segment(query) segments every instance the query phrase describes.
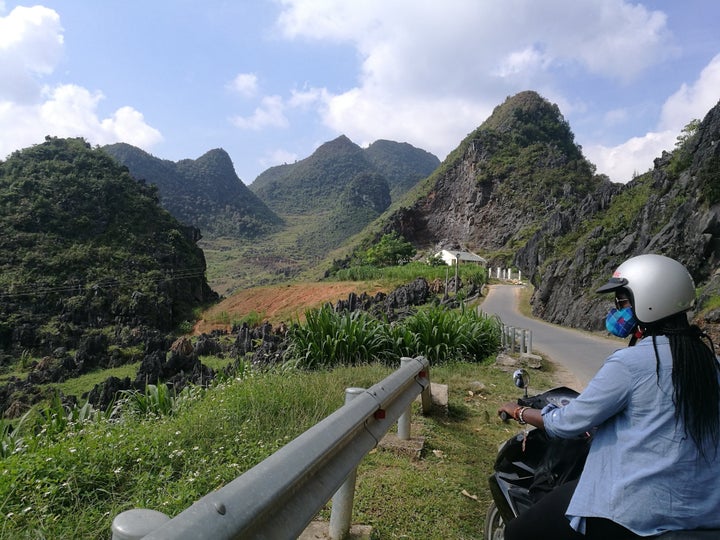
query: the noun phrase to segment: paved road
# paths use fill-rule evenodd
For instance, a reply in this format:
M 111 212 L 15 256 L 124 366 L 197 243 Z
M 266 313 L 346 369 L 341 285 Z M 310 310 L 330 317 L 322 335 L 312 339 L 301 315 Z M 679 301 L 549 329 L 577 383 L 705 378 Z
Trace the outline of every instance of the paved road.
M 591 379 L 607 357 L 615 350 L 625 346 L 625 342 L 613 339 L 603 338 L 587 332 L 570 329 L 523 316 L 518 310 L 519 295 L 522 285 L 495 285 L 490 287 L 487 296 L 479 308 L 486 313 L 498 315 L 505 325 L 532 330 L 532 350 L 546 356 L 552 361 L 563 366 L 575 376 L 583 386 Z

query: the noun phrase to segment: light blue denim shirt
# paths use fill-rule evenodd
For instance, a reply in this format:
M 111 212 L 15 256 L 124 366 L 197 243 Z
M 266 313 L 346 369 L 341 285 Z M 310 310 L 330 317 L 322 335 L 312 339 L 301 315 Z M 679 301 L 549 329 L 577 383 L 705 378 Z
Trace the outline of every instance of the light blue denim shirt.
M 657 534 L 667 531 L 700 528 L 720 528 L 720 457 L 711 448 L 706 459 L 700 456 L 691 438 L 686 437 L 681 423 L 676 423 L 672 398 L 672 363 L 668 339 L 662 335 L 656 338 L 660 361 L 659 383 L 656 373 L 656 359 L 651 338 L 645 338 L 634 346 L 618 350 L 610 356 L 580 396 L 565 407 L 547 412 L 543 417 L 546 431 L 550 436 L 564 438 L 576 436 L 597 427 L 584 470 L 566 513 L 573 527 L 580 532 L 585 532 L 585 517 L 601 517 L 609 519 L 643 536 Z M 719 403 L 707 403 L 707 407 L 718 407 Z

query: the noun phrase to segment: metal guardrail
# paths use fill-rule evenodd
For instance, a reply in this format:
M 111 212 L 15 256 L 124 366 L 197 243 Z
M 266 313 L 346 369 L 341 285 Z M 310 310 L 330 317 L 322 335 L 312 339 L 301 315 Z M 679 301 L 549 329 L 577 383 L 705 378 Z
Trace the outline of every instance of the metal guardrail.
M 402 359 L 401 367 L 382 381 L 367 389 L 347 389 L 353 398 L 346 398 L 345 405 L 254 467 L 221 488 L 205 496 L 172 519 L 159 512 L 145 509 L 129 510 L 118 515 L 113 522 L 113 540 L 133 540 L 141 538 L 146 540 L 249 539 L 295 539 L 302 533 L 318 512 L 336 493 L 347 492 L 350 479 L 354 491 L 354 472 L 364 456 L 375 447 L 393 424 L 400 419 L 399 435 L 409 434 L 409 413 L 412 402 L 420 394 L 424 413 L 429 412 L 432 404 L 430 390 L 429 361 L 422 357 Z M 333 498 L 333 515 L 337 510 L 344 515 L 334 525 L 338 539 L 349 530 L 350 512 Z M 331 518 L 331 536 L 333 527 L 334 514 Z

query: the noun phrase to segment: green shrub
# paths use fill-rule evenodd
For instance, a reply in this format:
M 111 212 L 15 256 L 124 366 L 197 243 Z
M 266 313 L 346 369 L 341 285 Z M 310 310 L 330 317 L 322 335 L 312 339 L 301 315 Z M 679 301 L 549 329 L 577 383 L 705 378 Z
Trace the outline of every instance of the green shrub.
M 451 360 L 482 361 L 498 349 L 500 342 L 500 322 L 496 319 L 463 306 L 458 310 L 437 306 L 421 309 L 403 320 L 391 324 L 376 319 L 366 312 L 335 313 L 330 306 L 306 312 L 306 323 L 295 327 L 291 334 L 291 344 L 286 358 L 302 368 L 313 369 L 342 365 L 353 365 L 375 361 L 394 363 L 401 357 L 425 356 L 433 364 L 438 364 Z
M 384 359 L 390 350 L 386 335 L 380 322 L 367 313 L 361 311 L 336 313 L 329 305 L 322 308 L 305 312 L 306 324 L 295 326 L 291 333 L 291 343 L 287 358 L 296 363 L 297 367 L 314 369 L 340 365 L 354 365 Z
M 396 355 L 413 357 L 420 355 L 427 357 L 431 364 L 440 364 L 451 360 L 482 361 L 498 350 L 500 342 L 500 323 L 498 319 L 467 308 L 463 305 L 460 310 L 450 310 L 442 306 L 437 306 L 422 310 L 391 328 Z
M 187 386 L 178 394 L 165 384 L 146 384 L 144 392 L 134 390 L 121 392 L 121 396 L 119 405 L 123 412 L 129 413 L 139 417 L 154 416 L 161 417 L 174 415 L 185 402 L 195 399 L 201 390 L 195 387 Z
M 374 266 L 381 267 L 390 266 L 407 263 L 415 254 L 415 249 L 412 244 L 408 242 L 396 232 L 383 235 L 379 242 L 369 248 L 363 253 L 357 254 L 358 258 L 367 264 Z

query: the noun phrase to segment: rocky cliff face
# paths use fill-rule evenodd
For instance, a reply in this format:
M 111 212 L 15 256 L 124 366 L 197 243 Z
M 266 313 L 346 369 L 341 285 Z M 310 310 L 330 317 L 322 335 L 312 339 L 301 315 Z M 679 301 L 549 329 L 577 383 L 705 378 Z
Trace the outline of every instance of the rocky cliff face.
M 595 175 L 593 166 L 585 160 L 557 106 L 550 104 L 534 92 L 524 92 L 510 98 L 495 110 L 492 116 L 463 142 L 425 185 L 426 192 L 411 205 L 400 209 L 389 218 L 385 230 L 395 230 L 419 247 L 433 248 L 461 244 L 481 252 L 494 264 L 511 264 L 517 251 L 546 223 L 555 220 L 555 228 L 561 227 L 564 217 L 557 209 L 592 206 L 596 196 L 590 197 L 598 190 L 612 191 L 611 183 L 604 177 Z M 536 256 L 541 256 L 542 248 L 535 243 Z
M 534 312 L 551 321 L 593 330 L 602 328 L 602 322 L 608 306 L 608 298 L 591 292 L 605 280 L 620 263 L 629 257 L 643 253 L 659 253 L 675 258 L 687 266 L 701 292 L 696 317 L 699 324 L 715 326 L 720 313 L 711 307 L 720 285 L 717 270 L 720 263 L 720 153 L 717 143 L 720 139 L 720 104 L 709 112 L 696 131 L 671 153 L 665 152 L 655 162 L 653 170 L 625 185 L 614 186 L 600 202 L 597 212 L 585 216 L 577 215 L 572 221 L 576 224 L 554 229 L 549 221 L 517 255 L 518 264 L 531 274 L 537 290 L 533 300 Z M 569 249 L 556 251 L 543 258 L 534 253 L 535 246 L 542 244 L 542 235 L 564 234 Z

